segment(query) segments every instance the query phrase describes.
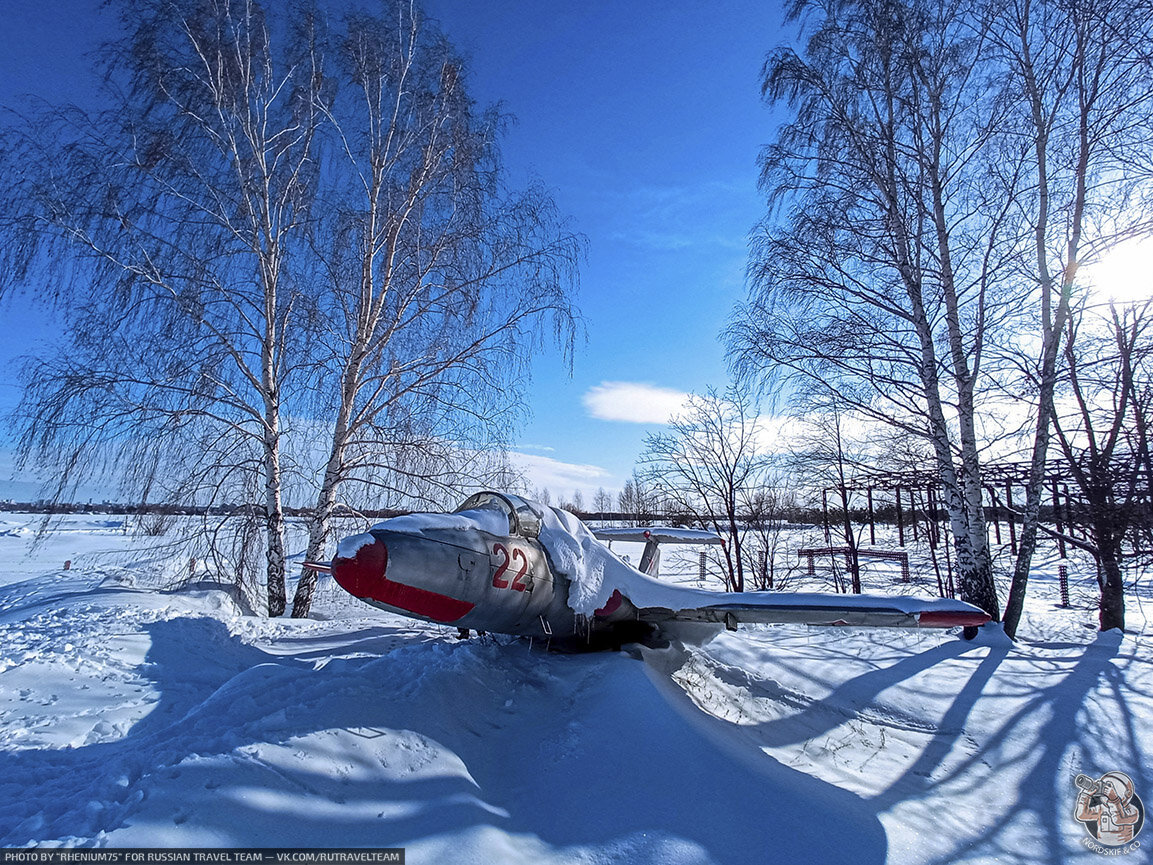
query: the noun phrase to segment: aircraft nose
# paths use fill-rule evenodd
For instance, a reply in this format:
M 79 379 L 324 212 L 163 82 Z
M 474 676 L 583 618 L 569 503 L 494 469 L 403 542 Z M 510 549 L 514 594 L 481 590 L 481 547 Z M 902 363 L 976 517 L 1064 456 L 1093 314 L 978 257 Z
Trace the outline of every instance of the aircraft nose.
M 372 596 L 374 587 L 378 587 L 384 578 L 388 560 L 388 552 L 386 544 L 381 540 L 368 533 L 348 537 L 339 545 L 336 556 L 332 559 L 332 575 L 336 582 L 354 597 L 362 598 Z
M 378 529 L 374 532 L 352 536 L 341 541 L 332 562 L 331 571 L 336 582 L 354 597 L 425 619 L 444 623 L 457 621 L 473 609 L 476 603 L 457 598 L 436 590 L 443 587 L 436 582 L 437 571 L 430 561 L 439 549 L 450 548 L 454 565 L 458 557 L 458 547 L 406 533 Z M 393 574 L 391 579 L 386 573 L 391 560 Z

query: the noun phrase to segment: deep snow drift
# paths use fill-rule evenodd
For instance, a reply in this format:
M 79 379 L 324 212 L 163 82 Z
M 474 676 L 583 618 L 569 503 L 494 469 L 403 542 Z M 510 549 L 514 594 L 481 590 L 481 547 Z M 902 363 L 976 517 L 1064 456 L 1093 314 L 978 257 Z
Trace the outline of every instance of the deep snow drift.
M 1073 815 L 1077 773 L 1127 772 L 1146 802 L 1153 802 L 1149 728 L 1153 728 L 1153 653 L 1141 598 L 1129 597 L 1133 635 L 1095 634 L 1083 589 L 1070 610 L 1057 609 L 1043 567 L 1016 646 L 987 631 L 970 644 L 949 633 L 762 627 L 725 634 L 703 648 L 579 656 L 557 655 L 511 637 L 456 641 L 455 630 L 409 622 L 355 603 L 326 586 L 314 620 L 269 620 L 243 615 L 226 593 L 201 586 L 181 591 L 159 590 L 182 565 L 121 532 L 118 519 L 71 518 L 29 558 L 32 518 L 0 513 L 0 845 L 404 846 L 410 862 L 638 862 L 669 863 L 782 861 L 880 863 L 1097 861 Z

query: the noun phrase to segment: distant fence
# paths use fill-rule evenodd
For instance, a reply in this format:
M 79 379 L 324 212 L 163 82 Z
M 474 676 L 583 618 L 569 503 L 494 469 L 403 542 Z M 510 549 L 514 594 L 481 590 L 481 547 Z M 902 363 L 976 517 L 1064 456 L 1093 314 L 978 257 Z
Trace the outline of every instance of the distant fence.
M 864 549 L 858 548 L 856 552 L 858 560 L 868 558 L 898 562 L 901 566 L 902 582 L 910 582 L 910 575 L 908 553 L 903 551 Z M 798 556 L 807 558 L 807 572 L 809 576 L 815 575 L 815 557 L 840 555 L 844 555 L 846 568 L 851 567 L 851 560 L 852 550 L 848 547 L 824 547 L 820 548 L 803 548 L 797 550 Z

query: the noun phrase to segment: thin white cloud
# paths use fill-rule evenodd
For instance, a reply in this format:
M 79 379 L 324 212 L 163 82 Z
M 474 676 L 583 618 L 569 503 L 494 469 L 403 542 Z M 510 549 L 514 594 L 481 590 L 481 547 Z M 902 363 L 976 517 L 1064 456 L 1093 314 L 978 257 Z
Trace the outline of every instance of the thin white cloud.
M 539 453 L 553 453 L 556 449 L 552 446 L 533 444 L 522 444 L 517 445 L 518 449 L 524 451 L 531 451 Z
M 750 219 L 750 204 L 759 206 L 743 182 L 707 181 L 702 183 L 669 185 L 640 185 L 622 188 L 605 187 L 604 198 L 612 203 L 609 212 L 616 218 L 608 224 L 614 227 L 610 235 L 614 239 L 648 249 L 674 251 L 707 246 L 741 251 L 742 257 L 746 249 L 745 236 Z
M 587 504 L 591 502 L 598 488 L 616 489 L 621 483 L 608 470 L 596 465 L 568 463 L 538 454 L 530 454 L 512 451 L 509 455 L 511 461 L 523 471 L 531 488 L 547 489 L 552 493 L 554 501 L 571 497 L 573 492 L 579 490 Z
M 682 411 L 690 394 L 673 389 L 660 387 L 647 383 L 625 382 L 604 382 L 588 390 L 583 397 L 583 403 L 590 415 L 596 419 L 637 423 L 666 424 L 670 417 Z

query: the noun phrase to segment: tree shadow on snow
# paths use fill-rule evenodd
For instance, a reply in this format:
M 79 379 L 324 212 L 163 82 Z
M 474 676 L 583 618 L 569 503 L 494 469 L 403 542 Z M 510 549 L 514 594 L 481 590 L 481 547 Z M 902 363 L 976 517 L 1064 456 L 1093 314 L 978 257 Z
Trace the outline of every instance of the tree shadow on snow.
M 763 747 L 788 747 L 818 740 L 860 714 L 867 723 L 883 690 L 899 684 L 907 693 L 918 685 L 909 680 L 941 663 L 965 665 L 928 681 L 932 687 L 958 686 L 941 717 L 925 733 L 928 742 L 904 770 L 876 795 L 860 801 L 860 808 L 875 816 L 926 800 L 916 819 L 924 821 L 924 849 L 932 861 L 941 865 L 967 856 L 1010 863 L 1064 862 L 1087 854 L 1078 844 L 1084 830 L 1073 818 L 1076 773 L 1084 772 L 1094 777 L 1112 769 L 1129 773 L 1139 791 L 1152 789 L 1139 744 L 1139 720 L 1132 715 L 1131 702 L 1137 692 L 1127 679 L 1128 665 L 1148 664 L 1139 654 L 1121 655 L 1118 634 L 1104 634 L 1090 645 L 1019 644 L 1013 647 L 949 642 L 883 665 L 834 686 L 825 698 L 814 700 L 743 670 L 719 665 L 707 672 L 719 681 L 786 709 L 782 717 L 760 722 L 720 719 L 682 698 L 702 723 L 754 761 L 774 761 L 759 749 Z M 949 808 L 952 797 L 961 797 L 980 813 Z M 880 708 L 880 721 L 921 720 L 894 718 L 889 707 Z M 981 742 L 969 735 L 969 726 L 984 731 Z M 797 658 L 797 675 L 805 679 L 804 658 Z M 689 687 L 708 688 L 706 679 Z M 925 705 L 933 705 L 941 696 L 932 695 Z
M 122 738 L 65 750 L 39 749 L 0 752 L 0 844 L 14 846 L 56 839 L 116 845 L 419 846 L 425 850 L 471 838 L 474 859 L 507 849 L 535 859 L 582 857 L 633 862 L 687 861 L 740 862 L 773 860 L 882 862 L 886 855 L 886 838 L 877 816 L 855 795 L 776 763 L 755 768 L 733 757 L 669 707 L 641 664 L 625 655 L 557 656 L 515 645 L 410 640 L 378 657 L 337 658 L 320 667 L 297 656 L 272 655 L 232 635 L 216 618 L 176 618 L 145 626 L 152 643 L 140 670 L 160 699 Z M 344 645 L 373 645 L 378 633 L 349 634 Z
M 873 669 L 837 684 L 824 698 L 812 700 L 785 692 L 773 681 L 754 677 L 745 671 L 726 667 L 715 668 L 712 673 L 723 681 L 746 690 L 753 696 L 793 704 L 797 711 L 779 719 L 749 727 L 746 732 L 753 732 L 758 742 L 769 747 L 799 745 L 832 731 L 871 705 L 884 690 L 904 683 L 941 663 L 961 656 L 974 649 L 974 645 L 955 640 L 907 655 L 892 663 L 882 663 Z M 991 665 L 983 668 L 986 676 L 991 674 L 1005 652 L 995 650 L 988 659 Z M 980 693 L 980 685 L 972 680 L 965 688 L 975 696 Z M 962 727 L 950 725 L 941 729 L 956 734 Z M 825 656 L 835 655 L 836 651 L 830 648 L 824 651 Z M 804 659 L 798 659 L 797 668 L 804 667 Z M 966 703 L 962 701 L 954 704 L 958 709 Z M 854 654 L 852 661 L 860 660 Z M 804 670 L 797 671 L 804 677 Z
M 957 788 L 980 789 L 985 795 L 988 811 L 987 826 L 969 835 L 963 851 L 952 851 L 934 860 L 943 864 L 954 860 L 959 852 L 969 852 L 1002 862 L 1064 862 L 1087 855 L 1079 842 L 1085 831 L 1073 818 L 1076 795 L 1074 777 L 1081 771 L 1096 777 L 1106 771 L 1121 770 L 1130 775 L 1138 791 L 1151 790 L 1140 747 L 1137 725 L 1132 714 L 1119 633 L 1100 634 L 1093 644 L 1079 646 L 1080 656 L 1046 655 L 1051 646 L 1028 646 L 1011 656 L 1004 672 L 1020 690 L 1011 704 L 1013 708 L 994 724 L 994 733 L 982 742 L 980 750 L 936 776 L 931 775 L 937 755 L 926 755 L 879 798 L 880 804 Z M 947 715 L 955 715 L 954 722 L 962 722 L 980 691 L 974 688 L 971 694 L 961 693 Z

